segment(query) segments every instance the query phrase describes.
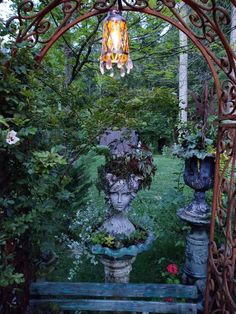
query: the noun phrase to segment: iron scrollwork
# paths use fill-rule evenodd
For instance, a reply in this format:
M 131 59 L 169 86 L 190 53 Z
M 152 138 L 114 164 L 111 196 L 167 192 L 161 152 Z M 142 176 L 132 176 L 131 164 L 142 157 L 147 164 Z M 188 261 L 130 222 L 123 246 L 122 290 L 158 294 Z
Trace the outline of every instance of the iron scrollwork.
M 109 9 L 115 6 L 117 1 L 118 0 L 96 0 L 93 6 L 94 9 L 99 10 Z
M 55 34 L 67 23 L 74 13 L 79 11 L 81 6 L 81 0 L 72 0 L 68 1 L 60 0 L 55 0 L 43 9 L 37 9 L 35 3 L 31 0 L 26 0 L 18 6 L 17 15 L 9 19 L 6 24 L 7 27 L 14 30 L 17 25 L 19 30 L 16 38 L 16 42 L 28 42 L 30 48 L 34 47 L 38 43 L 44 44 L 48 43 Z M 60 18 L 53 25 L 52 20 L 52 16 L 49 17 L 57 7 L 60 11 Z
M 211 228 L 212 236 L 211 242 L 209 248 L 209 266 L 208 283 L 207 287 L 208 291 L 208 313 L 218 314 L 220 309 L 221 313 L 228 313 L 232 314 L 236 312 L 236 306 L 235 299 L 236 295 L 235 282 L 235 265 L 236 243 L 236 227 L 235 223 L 236 207 L 236 200 L 235 202 L 236 190 L 235 172 L 236 162 L 236 124 L 231 122 L 231 125 L 229 122 L 224 124 L 220 127 L 218 147 L 220 161 L 219 166 L 219 172 L 216 197 L 217 201 L 216 206 L 213 210 L 213 216 L 216 216 L 216 221 L 217 225 L 212 224 Z M 222 243 L 217 245 L 217 244 L 213 237 L 219 237 L 220 236 Z M 215 232 L 218 227 L 219 232 Z

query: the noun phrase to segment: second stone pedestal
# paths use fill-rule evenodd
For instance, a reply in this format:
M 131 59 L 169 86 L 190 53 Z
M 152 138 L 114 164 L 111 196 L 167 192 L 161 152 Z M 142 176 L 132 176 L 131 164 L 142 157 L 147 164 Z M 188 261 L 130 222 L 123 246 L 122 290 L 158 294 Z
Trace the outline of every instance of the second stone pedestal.
M 186 237 L 185 262 L 183 269 L 183 275 L 182 280 L 184 284 L 188 284 L 197 286 L 198 292 L 198 313 L 202 313 L 204 309 L 204 300 L 205 288 L 207 273 L 208 250 L 209 238 L 208 232 L 209 226 L 209 220 L 207 220 L 207 215 L 201 215 L 197 213 L 198 215 L 191 217 L 188 212 L 185 207 L 185 209 L 180 209 L 177 214 L 182 220 L 186 222 L 191 226 L 191 230 Z M 199 219 L 199 224 L 196 223 L 197 219 Z
M 115 259 L 111 259 L 107 257 L 101 257 L 100 260 L 101 262 L 104 266 L 105 278 L 105 282 L 110 283 L 128 283 L 129 281 L 129 276 L 132 269 L 132 265 L 136 258 L 137 257 L 128 256 L 126 259 L 124 256 L 124 258 L 120 260 Z
M 183 270 L 186 275 L 192 277 L 196 279 L 205 279 L 207 275 L 208 248 L 209 238 L 207 231 L 207 226 L 202 225 L 196 226 L 198 225 L 191 225 L 191 232 L 187 235 L 186 240 L 186 244 L 185 257 L 186 255 L 185 264 Z

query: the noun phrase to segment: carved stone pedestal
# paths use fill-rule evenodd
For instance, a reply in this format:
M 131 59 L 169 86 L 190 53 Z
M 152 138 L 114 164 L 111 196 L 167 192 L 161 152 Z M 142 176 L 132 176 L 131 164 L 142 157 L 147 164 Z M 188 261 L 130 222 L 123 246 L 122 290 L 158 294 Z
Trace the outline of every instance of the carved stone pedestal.
M 128 283 L 129 281 L 129 276 L 132 269 L 132 265 L 136 258 L 136 257 L 129 256 L 129 257 L 120 260 L 114 259 L 110 259 L 106 257 L 101 257 L 100 260 L 101 262 L 104 266 L 105 278 L 105 282 L 110 283 Z
M 208 245 L 209 241 L 206 226 L 202 225 L 197 226 L 192 224 L 191 231 L 186 238 L 186 247 L 185 254 L 186 258 L 185 263 L 183 270 L 185 274 L 192 277 L 196 279 L 201 279 L 206 278 L 207 270 L 208 249 Z
M 206 224 L 200 224 L 192 223 L 190 233 L 186 237 L 185 262 L 183 269 L 183 275 L 182 280 L 183 284 L 195 285 L 198 290 L 198 313 L 202 313 L 204 308 L 204 300 L 205 288 L 207 273 L 208 250 L 209 238 L 208 232 L 209 226 L 209 222 L 205 220 Z M 186 215 L 180 215 L 183 214 L 183 210 L 180 210 L 177 214 L 181 219 L 187 221 L 184 219 Z M 191 223 L 188 221 L 189 225 Z
M 188 223 L 191 227 L 191 232 L 186 236 L 185 264 L 183 268 L 183 284 L 195 284 L 198 289 L 198 312 L 204 311 L 203 310 L 205 284 L 207 275 L 208 250 L 209 238 L 208 231 L 210 223 L 210 207 L 207 203 L 205 197 L 205 192 L 213 187 L 214 178 L 213 177 L 215 165 L 214 155 L 208 155 L 203 159 L 199 159 L 195 156 L 185 160 L 184 182 L 190 187 L 195 190 L 194 197 L 191 203 L 177 212 L 177 216 L 182 220 Z

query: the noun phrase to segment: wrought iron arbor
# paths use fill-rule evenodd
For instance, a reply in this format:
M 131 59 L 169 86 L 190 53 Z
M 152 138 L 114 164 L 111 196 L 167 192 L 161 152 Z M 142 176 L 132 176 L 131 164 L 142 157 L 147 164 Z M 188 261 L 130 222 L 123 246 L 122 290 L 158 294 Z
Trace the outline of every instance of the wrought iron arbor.
M 8 20 L 8 28 L 15 22 L 19 25 L 16 42 L 28 42 L 29 47 L 34 47 L 39 51 L 35 59 L 40 62 L 53 44 L 67 31 L 75 25 L 90 17 L 106 13 L 118 4 L 120 10 L 138 12 L 148 14 L 167 21 L 185 33 L 200 51 L 205 59 L 211 71 L 216 87 L 219 107 L 218 116 L 218 137 L 214 193 L 211 224 L 206 301 L 205 313 L 236 313 L 236 286 L 235 271 L 236 249 L 236 117 L 236 55 L 223 32 L 223 28 L 231 24 L 230 12 L 219 5 L 217 0 L 182 0 L 189 8 L 189 20 L 187 24 L 178 12 L 178 5 L 175 0 L 157 0 L 154 4 L 147 0 L 96 0 L 92 1 L 80 0 L 53 0 L 41 10 L 37 11 L 32 0 L 25 0 L 18 6 L 17 15 Z M 50 21 L 49 16 L 55 9 L 61 12 L 54 26 Z M 219 227 L 224 237 L 224 243 L 220 247 L 216 240 L 216 231 Z M 214 48 L 215 41 L 224 53 L 223 59 Z M 222 168 L 221 163 L 222 158 L 227 161 Z M 236 0 L 229 0 L 232 5 L 236 6 Z

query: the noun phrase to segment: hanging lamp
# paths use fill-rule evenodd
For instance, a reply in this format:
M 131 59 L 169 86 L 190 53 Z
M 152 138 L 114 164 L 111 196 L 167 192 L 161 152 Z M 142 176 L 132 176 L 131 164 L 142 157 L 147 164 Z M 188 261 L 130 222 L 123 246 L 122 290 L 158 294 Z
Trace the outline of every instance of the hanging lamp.
M 110 71 L 110 76 L 114 76 L 114 71 L 113 66 L 115 63 L 120 72 L 121 77 L 124 77 L 126 72 L 129 74 L 131 69 L 133 68 L 133 64 L 129 54 L 128 35 L 127 24 L 124 18 L 118 10 L 111 10 L 108 14 L 103 24 L 102 49 L 100 59 L 100 70 L 103 75 L 106 69 Z

